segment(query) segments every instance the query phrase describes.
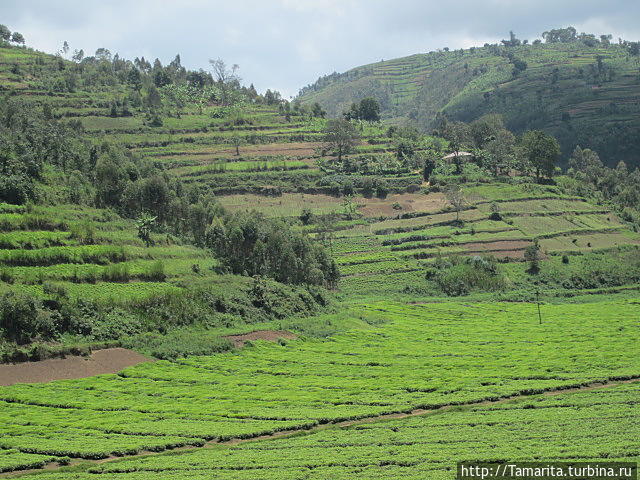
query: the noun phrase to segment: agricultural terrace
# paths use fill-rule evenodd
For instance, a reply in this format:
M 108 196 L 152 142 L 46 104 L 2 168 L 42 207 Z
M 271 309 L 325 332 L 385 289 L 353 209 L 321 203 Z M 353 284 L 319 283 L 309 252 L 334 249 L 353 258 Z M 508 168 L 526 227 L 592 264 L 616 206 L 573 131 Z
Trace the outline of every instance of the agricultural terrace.
M 26 478 L 41 478 L 46 480 L 71 479 L 127 480 L 171 478 L 182 479 L 199 479 L 212 478 L 240 480 L 349 479 L 384 479 L 393 478 L 450 480 L 455 471 L 455 461 L 501 460 L 520 461 L 552 460 L 557 461 L 638 461 L 640 431 L 636 418 L 640 386 L 639 382 L 591 390 L 553 395 L 536 395 L 503 403 L 459 408 L 411 417 L 323 429 L 318 432 L 270 441 L 249 442 L 238 445 L 128 459 L 90 467 L 83 473 L 61 473 L 49 472 Z
M 180 290 L 175 281 L 214 274 L 210 269 L 216 264 L 208 252 L 189 246 L 182 246 L 170 235 L 152 234 L 152 245 L 148 246 L 139 238 L 135 223 L 107 211 L 80 207 L 9 206 L 0 204 L 0 272 L 3 290 L 16 290 L 29 292 L 44 298 L 51 298 L 62 292 L 76 298 L 93 298 L 112 303 L 138 299 L 163 292 Z
M 431 128 L 437 127 L 438 113 L 444 113 L 451 120 L 473 121 L 488 113 L 500 112 L 510 130 L 520 133 L 528 129 L 542 128 L 557 137 L 567 155 L 578 145 L 596 150 L 612 167 L 621 159 L 631 164 L 637 160 L 637 145 L 634 132 L 638 129 L 638 89 L 637 53 L 631 54 L 624 44 L 594 42 L 591 46 L 579 41 L 514 46 L 490 45 L 450 51 L 433 51 L 356 67 L 343 73 L 329 75 L 302 89 L 300 99 L 305 105 L 320 102 L 330 114 L 337 115 L 348 109 L 351 102 L 366 92 L 380 101 L 382 118 L 399 124 L 409 121 Z M 517 63 L 524 70 L 514 70 Z
M 299 340 L 257 344 L 234 353 L 142 364 L 126 369 L 119 374 L 31 385 L 23 384 L 0 388 L 1 447 L 15 451 L 15 464 L 23 465 L 23 454 L 42 455 L 38 462 L 51 456 L 95 459 L 186 445 L 203 445 L 206 441 L 253 437 L 282 430 L 307 429 L 321 424 L 450 405 L 463 405 L 591 384 L 592 382 L 639 378 L 637 325 L 640 302 L 629 301 L 589 304 L 545 306 L 541 325 L 531 304 L 509 303 L 478 304 L 450 303 L 415 305 L 384 303 L 357 306 L 348 315 L 365 321 L 370 326 L 334 335 L 326 340 Z M 9 470 L 14 453 L 7 453 L 4 462 Z M 623 455 L 615 444 L 604 451 Z M 393 429 L 383 429 L 381 434 L 392 435 Z M 302 458 L 292 454 L 288 461 Z M 336 321 L 328 315 L 326 322 Z
M 388 292 L 401 292 L 424 283 L 424 269 L 438 258 L 460 255 L 491 255 L 505 262 L 521 262 L 526 249 L 538 240 L 543 258 L 554 262 L 564 255 L 581 256 L 587 253 L 613 251 L 640 246 L 640 235 L 632 231 L 606 207 L 591 204 L 578 197 L 563 195 L 554 187 L 529 186 L 515 188 L 507 183 L 464 187 L 467 203 L 458 216 L 440 193 L 401 195 L 404 204 L 390 196 L 386 198 L 395 207 L 394 214 L 385 217 L 384 200 L 355 199 L 359 212 L 369 213 L 370 217 L 336 226 L 329 244 L 336 258 L 343 276 L 341 284 L 344 291 L 355 294 L 373 294 L 384 289 Z M 492 218 L 491 209 L 498 207 L 499 219 Z M 523 263 L 510 269 L 519 268 L 524 271 L 527 267 Z

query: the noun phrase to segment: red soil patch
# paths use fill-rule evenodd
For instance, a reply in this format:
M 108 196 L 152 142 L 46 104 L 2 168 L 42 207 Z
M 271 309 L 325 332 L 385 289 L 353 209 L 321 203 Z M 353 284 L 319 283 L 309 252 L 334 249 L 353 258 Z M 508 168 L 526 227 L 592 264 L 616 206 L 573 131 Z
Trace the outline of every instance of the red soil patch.
M 83 378 L 101 374 L 115 373 L 127 367 L 141 363 L 153 360 L 136 352 L 122 348 L 112 348 L 94 351 L 90 357 L 72 356 L 61 359 L 51 359 L 40 361 L 6 365 L 0 365 L 0 385 L 5 386 L 17 383 L 38 383 L 64 379 L 70 379 Z
M 242 347 L 246 341 L 263 340 L 275 342 L 280 338 L 287 339 L 297 339 L 296 335 L 288 331 L 261 330 L 257 330 L 246 334 L 232 335 L 222 337 L 231 341 L 236 348 Z
M 531 245 L 531 242 L 523 241 L 506 241 L 498 241 L 482 243 L 480 242 L 463 244 L 467 254 L 490 254 L 500 258 L 505 258 L 524 259 L 524 250 Z M 538 252 L 541 258 L 546 258 L 542 252 Z
M 435 212 L 441 210 L 446 204 L 443 193 L 433 193 L 428 195 L 420 194 L 398 194 L 388 195 L 385 199 L 373 198 L 357 199 L 357 203 L 364 206 L 358 208 L 360 212 L 367 217 L 394 217 L 403 213 L 412 212 L 427 212 L 431 211 Z

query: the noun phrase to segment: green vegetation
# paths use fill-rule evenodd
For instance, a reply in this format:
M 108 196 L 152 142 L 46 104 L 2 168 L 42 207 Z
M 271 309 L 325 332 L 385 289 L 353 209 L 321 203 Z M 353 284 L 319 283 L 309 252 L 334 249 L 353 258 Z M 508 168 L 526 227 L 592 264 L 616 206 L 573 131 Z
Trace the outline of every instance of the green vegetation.
M 33 385 L 18 385 L 0 388 L 3 446 L 27 452 L 97 459 L 127 449 L 134 451 L 183 444 L 202 444 L 205 440 L 246 437 L 295 428 L 304 429 L 322 423 L 446 405 L 461 405 L 588 384 L 592 382 L 638 377 L 640 368 L 634 346 L 637 341 L 632 332 L 638 316 L 638 301 L 572 305 L 544 305 L 543 324 L 539 325 L 534 305 L 515 303 L 433 303 L 410 306 L 382 302 L 353 309 L 349 314 L 359 329 L 333 336 L 327 341 L 299 340 L 281 344 L 261 343 L 237 353 L 142 364 L 114 375 Z M 408 423 L 427 432 L 440 415 L 413 419 Z M 488 411 L 487 423 L 496 415 L 519 415 L 514 410 Z M 471 413 L 452 420 L 463 425 L 476 415 Z M 339 314 L 323 321 L 342 321 Z M 315 442 L 314 435 L 299 440 Z M 533 418 L 544 415 L 532 410 Z M 58 432 L 50 440 L 47 432 Z M 215 453 L 203 451 L 204 458 Z M 103 468 L 118 468 L 116 463 Z
M 521 400 L 495 405 L 460 408 L 434 414 L 323 430 L 315 433 L 271 441 L 252 442 L 230 447 L 223 447 L 123 460 L 104 465 L 85 468 L 84 472 L 47 473 L 32 477 L 52 480 L 72 478 L 79 480 L 94 478 L 115 479 L 161 478 L 167 475 L 177 478 L 210 478 L 211 472 L 219 479 L 249 479 L 262 478 L 295 479 L 303 475 L 310 479 L 363 479 L 394 478 L 421 479 L 425 478 L 450 479 L 455 468 L 455 460 L 491 460 L 536 461 L 542 456 L 560 461 L 636 461 L 638 425 L 633 421 L 638 388 L 636 383 L 587 392 L 550 396 L 538 395 Z M 606 441 L 606 456 L 602 450 Z
M 522 42 L 516 38 L 496 44 L 462 50 L 439 50 L 357 67 L 340 74 L 336 73 L 319 78 L 315 83 L 301 89 L 299 99 L 303 104 L 320 103 L 332 117 L 349 110 L 350 105 L 364 97 L 372 97 L 380 104 L 382 119 L 398 124 L 408 120 L 426 131 L 437 128 L 441 117 L 469 122 L 490 113 L 501 113 L 509 129 L 520 133 L 529 129 L 542 129 L 558 138 L 566 156 L 578 145 L 598 151 L 611 167 L 621 160 L 637 167 L 637 152 L 640 146 L 635 133 L 639 127 L 637 98 L 640 87 L 638 73 L 638 43 L 626 41 L 615 43 L 589 35 L 575 35 L 575 29 L 566 28 L 558 41 L 553 35 L 545 37 L 545 42 Z
M 141 58 L 129 62 L 103 48 L 87 58 L 82 50 L 53 57 L 19 45 L 0 44 L 0 139 L 0 359 L 5 362 L 90 353 L 91 349 L 120 346 L 160 359 L 112 375 L 0 387 L 0 472 L 73 462 L 65 471 L 41 472 L 39 478 L 367 478 L 450 478 L 455 459 L 627 459 L 637 457 L 636 383 L 555 396 L 541 393 L 639 378 L 637 321 L 640 278 L 640 170 L 606 167 L 592 148 L 611 124 L 634 112 L 588 111 L 584 90 L 572 84 L 577 74 L 592 96 L 630 95 L 636 86 L 628 71 L 632 47 L 561 30 L 546 32 L 547 44 L 526 45 L 513 34 L 502 45 L 456 52 L 438 52 L 380 64 L 320 82 L 294 102 L 241 85 L 235 68 L 213 59 L 210 72 L 185 70 L 177 56 L 168 66 Z M 633 143 L 616 135 L 600 152 L 607 161 Z M 299 432 L 289 438 L 216 445 L 290 430 Z M 374 417 L 441 407 L 438 413 L 403 419 Z M 234 334 L 255 334 L 258 329 L 274 342 L 248 340 L 240 350 Z M 97 464 L 86 461 L 134 454 L 141 457 Z M 372 421 L 343 428 L 333 423 L 367 418 Z M 332 114 L 345 113 L 341 119 L 327 120 L 321 104 Z M 198 451 L 157 453 L 182 446 Z M 577 137 L 585 148 L 566 150 Z M 569 117 L 555 122 L 555 116 L 570 108 Z M 405 116 L 416 121 L 417 129 L 404 123 Z M 344 102 L 324 103 L 343 94 Z

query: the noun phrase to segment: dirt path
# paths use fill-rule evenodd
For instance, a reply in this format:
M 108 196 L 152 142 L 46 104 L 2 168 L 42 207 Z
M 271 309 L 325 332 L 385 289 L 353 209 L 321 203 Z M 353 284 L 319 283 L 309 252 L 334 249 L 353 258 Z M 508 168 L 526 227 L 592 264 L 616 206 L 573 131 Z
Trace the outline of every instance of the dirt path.
M 255 330 L 257 331 L 250 332 L 246 334 L 230 335 L 222 337 L 231 341 L 237 349 L 238 348 L 243 347 L 245 342 L 257 340 L 265 340 L 274 342 L 281 338 L 284 339 L 296 339 L 297 335 L 285 330 L 281 331 L 269 330 Z
M 18 383 L 36 383 L 49 382 L 54 380 L 83 378 L 101 374 L 115 373 L 127 367 L 152 360 L 136 352 L 122 348 L 111 348 L 94 351 L 89 357 L 77 356 L 70 356 L 66 358 L 49 359 L 35 362 L 27 362 L 15 364 L 6 364 L 0 365 L 0 386 L 6 386 Z
M 394 419 L 400 419 L 446 411 L 456 408 L 468 406 L 476 406 L 502 404 L 520 398 L 530 397 L 538 395 L 556 395 L 588 391 L 596 389 L 612 387 L 633 382 L 640 380 L 640 374 L 630 379 L 622 380 L 611 380 L 595 382 L 576 387 L 560 387 L 536 394 L 524 393 L 518 393 L 506 396 L 498 400 L 483 400 L 473 401 L 457 404 L 450 404 L 431 409 L 415 409 L 408 412 L 401 412 L 374 416 L 353 420 L 322 424 L 309 428 L 301 428 L 281 431 L 270 434 L 241 439 L 237 438 L 225 441 L 211 440 L 202 447 L 194 447 L 188 446 L 176 448 L 170 451 L 193 451 L 220 445 L 234 446 L 243 443 L 286 437 L 303 432 L 315 432 L 330 428 L 339 428 L 362 424 Z M 4 477 L 9 478 L 45 470 L 56 470 L 62 467 L 55 462 L 51 462 L 41 469 L 35 469 L 0 473 L 0 478 Z M 98 460 L 91 460 L 81 459 L 72 461 L 69 465 L 71 466 L 83 463 L 96 464 L 101 464 L 119 460 L 125 457 L 112 456 Z M 128 458 L 162 454 L 169 450 L 158 452 L 143 451 L 133 455 L 125 456 Z

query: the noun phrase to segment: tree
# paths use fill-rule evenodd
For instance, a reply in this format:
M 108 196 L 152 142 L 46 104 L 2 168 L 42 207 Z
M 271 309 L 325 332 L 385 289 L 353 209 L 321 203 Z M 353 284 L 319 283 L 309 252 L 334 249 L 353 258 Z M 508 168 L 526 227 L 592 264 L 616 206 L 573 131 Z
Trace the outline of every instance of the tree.
M 521 143 L 521 154 L 524 161 L 530 164 L 535 171 L 536 175 L 536 179 L 539 183 L 543 177 L 552 178 L 556 163 L 561 153 L 558 141 L 553 137 L 540 130 L 533 130 L 525 133 L 522 138 Z
M 577 37 L 576 38 L 577 31 L 574 27 L 570 26 L 563 29 L 552 29 L 552 30 L 543 32 L 542 36 L 547 43 L 567 43 L 571 42 L 576 41 Z
M 359 119 L 371 122 L 380 122 L 380 106 L 377 100 L 372 97 L 368 97 L 361 100 L 358 111 L 359 113 Z
M 521 45 L 522 42 L 518 39 L 517 38 L 513 31 L 510 31 L 510 39 L 508 40 L 502 40 L 501 43 L 508 47 L 513 47 Z
M 231 142 L 235 149 L 236 155 L 236 156 L 240 156 L 240 152 L 239 148 L 245 143 L 243 138 L 239 135 L 235 134 L 231 136 Z
M 515 136 L 509 130 L 503 129 L 496 133 L 492 139 L 483 146 L 487 154 L 487 163 L 485 166 L 491 170 L 496 176 L 506 171 L 508 171 L 515 166 L 516 150 L 515 151 L 516 140 Z
M 7 42 L 10 41 L 11 37 L 11 31 L 4 25 L 0 25 L 0 39 Z
M 532 274 L 537 274 L 539 271 L 540 251 L 539 243 L 536 238 L 532 244 L 526 248 L 524 254 L 524 258 L 529 264 L 529 268 L 528 272 Z
M 239 68 L 239 65 L 235 64 L 229 69 L 224 61 L 220 58 L 215 60 L 208 60 L 212 67 L 213 74 L 220 88 L 222 96 L 222 103 L 226 105 L 229 104 L 230 92 L 234 83 L 238 83 L 240 79 L 236 73 Z
M 143 214 L 136 220 L 136 224 L 138 231 L 138 237 L 145 242 L 147 249 L 151 244 L 151 236 L 150 236 L 153 226 L 155 225 L 156 217 L 149 214 Z
M 358 133 L 353 124 L 349 121 L 345 119 L 333 119 L 328 121 L 327 125 L 324 132 L 324 149 L 332 153 L 336 156 L 339 163 L 342 162 L 342 156 L 351 153 L 359 138 Z
M 13 32 L 11 39 L 12 42 L 18 44 L 25 44 L 25 39 L 23 35 L 21 33 L 17 32 Z
M 569 174 L 576 178 L 583 179 L 595 185 L 598 185 L 599 181 L 603 176 L 604 165 L 595 151 L 588 149 L 583 149 L 579 146 L 576 146 L 569 160 Z
M 453 208 L 456 212 L 456 223 L 460 222 L 460 217 L 459 219 L 460 212 L 468 203 L 468 202 L 462 191 L 460 185 L 456 184 L 451 184 L 446 186 L 444 190 L 445 197 L 447 201 Z
M 72 56 L 72 60 L 78 63 L 79 63 L 83 60 L 84 56 L 84 50 L 82 49 L 78 50 L 75 50 L 73 55 Z
M 325 118 L 326 114 L 326 112 L 321 106 L 318 102 L 315 102 L 312 107 L 311 113 L 312 112 L 313 117 Z

